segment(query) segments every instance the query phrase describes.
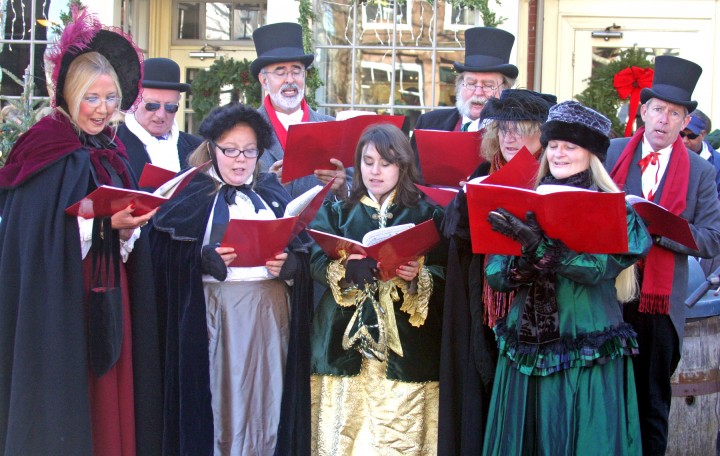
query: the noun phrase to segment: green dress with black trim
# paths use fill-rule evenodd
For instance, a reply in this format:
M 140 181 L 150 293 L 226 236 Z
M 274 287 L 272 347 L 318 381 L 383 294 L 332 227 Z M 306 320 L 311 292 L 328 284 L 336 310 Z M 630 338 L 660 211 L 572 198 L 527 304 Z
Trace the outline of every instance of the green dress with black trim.
M 551 341 L 532 343 L 527 336 L 543 333 L 542 319 L 529 319 L 523 315 L 530 285 L 512 281 L 510 273 L 519 257 L 494 255 L 490 257 L 486 270 L 488 283 L 498 291 L 518 291 L 508 315 L 495 326 L 500 355 L 496 373 L 485 437 L 483 455 L 641 455 L 640 429 L 632 363 L 628 355 L 636 354 L 638 346 L 633 329 L 622 319 L 622 308 L 616 297 L 615 280 L 621 271 L 645 256 L 651 245 L 650 236 L 634 210 L 628 204 L 627 217 L 629 248 L 626 254 L 585 254 L 568 250 L 557 267 L 553 278 L 557 308 L 555 322 L 559 335 Z M 554 240 L 545 239 L 536 252 L 538 258 L 553 247 Z

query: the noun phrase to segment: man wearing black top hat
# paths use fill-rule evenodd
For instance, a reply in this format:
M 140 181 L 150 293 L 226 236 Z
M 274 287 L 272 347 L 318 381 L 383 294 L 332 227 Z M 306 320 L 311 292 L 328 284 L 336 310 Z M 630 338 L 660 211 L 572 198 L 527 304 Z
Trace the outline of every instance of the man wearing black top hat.
M 151 58 L 144 61 L 141 100 L 136 109 L 126 114 L 124 124 L 119 127 L 117 135 L 126 147 L 131 167 L 137 179 L 147 162 L 172 171 L 179 171 L 187 166 L 187 158 L 202 141 L 196 136 L 180 131 L 175 120 L 182 92 L 188 92 L 190 88 L 189 84 L 180 82 L 180 69 L 177 63 L 167 58 Z
M 703 69 L 696 64 L 678 57 L 665 55 L 656 57 L 653 85 L 641 91 L 641 114 L 644 124 L 632 138 L 612 139 L 605 165 L 618 186 L 627 193 L 643 197 L 656 203 L 689 222 L 698 250 L 693 250 L 664 237 L 654 235 L 652 249 L 639 267 L 641 288 L 639 300 L 625 305 L 624 318 L 638 333 L 639 354 L 633 361 L 640 416 L 643 453 L 647 455 L 665 455 L 668 433 L 668 419 L 672 393 L 670 379 L 679 362 L 685 321 L 684 302 L 688 292 L 688 255 L 708 258 L 720 253 L 720 204 L 717 197 L 714 167 L 695 153 L 689 153 L 678 134 L 690 123 L 690 114 L 698 104 L 690 98 Z
M 311 109 L 304 99 L 306 73 L 314 59 L 314 55 L 304 53 L 301 26 L 295 23 L 276 23 L 260 27 L 253 32 L 253 38 L 258 57 L 251 63 L 250 70 L 253 76 L 259 80 L 266 94 L 262 106 L 257 110 L 272 126 L 275 134 L 271 145 L 260 158 L 261 172 L 273 171 L 281 176 L 285 145 L 288 127 L 294 124 L 306 122 L 333 121 L 333 117 L 321 114 Z M 336 166 L 336 170 L 316 170 L 314 175 L 308 175 L 286 184 L 287 191 L 294 197 L 319 184 L 324 184 L 336 177 L 332 190 L 336 197 L 344 199 L 347 195 L 346 171 L 341 161 L 333 159 L 332 164 Z
M 500 29 L 488 27 L 476 27 L 465 30 L 465 63 L 454 62 L 454 70 L 459 73 L 456 79 L 456 105 L 454 109 L 439 109 L 420 115 L 414 129 L 428 129 L 450 131 L 476 131 L 480 129 L 479 123 L 480 113 L 488 99 L 499 97 L 503 90 L 513 86 L 518 75 L 518 67 L 508 63 L 515 37 L 510 33 Z M 414 150 L 418 151 L 413 137 L 412 142 Z

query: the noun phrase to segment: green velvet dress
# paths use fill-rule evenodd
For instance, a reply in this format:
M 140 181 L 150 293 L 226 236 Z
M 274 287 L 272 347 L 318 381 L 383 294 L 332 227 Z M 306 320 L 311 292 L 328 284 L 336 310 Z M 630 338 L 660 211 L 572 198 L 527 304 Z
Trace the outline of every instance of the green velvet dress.
M 640 429 L 632 363 L 628 355 L 637 354 L 637 343 L 633 329 L 623 321 L 621 305 L 616 298 L 614 282 L 619 273 L 643 257 L 651 245 L 650 237 L 636 213 L 628 205 L 627 212 L 629 252 L 621 255 L 584 254 L 571 251 L 564 255 L 556 270 L 554 279 L 559 337 L 549 342 L 531 344 L 526 336 L 529 329 L 527 318 L 523 325 L 523 312 L 530 286 L 512 281 L 509 272 L 519 257 L 491 256 L 486 269 L 488 281 L 495 290 L 505 291 L 516 289 L 517 293 L 507 317 L 498 321 L 495 330 L 500 352 L 486 432 L 483 455 L 641 455 Z M 553 241 L 546 239 L 538 249 L 537 256 L 552 247 Z
M 315 310 L 311 334 L 312 354 L 311 402 L 312 414 L 312 453 L 321 456 L 380 454 L 418 456 L 436 453 L 438 424 L 440 341 L 444 287 L 445 244 L 438 244 L 421 261 L 422 266 L 417 281 L 411 284 L 397 277 L 385 282 L 377 280 L 378 290 L 375 294 L 379 307 L 369 305 L 373 301 L 348 297 L 354 289 L 340 289 L 344 269 L 339 260 L 332 260 L 315 244 L 311 256 L 311 271 L 314 279 L 329 287 Z M 360 241 L 366 233 L 382 226 L 391 226 L 409 223 L 417 224 L 432 219 L 439 230 L 444 210 L 423 200 L 410 209 L 392 203 L 382 208 L 366 197 L 348 209 L 343 202 L 325 203 L 311 225 L 313 229 Z M 361 321 L 372 337 L 381 340 L 380 333 L 387 333 L 387 345 L 380 349 L 380 357 L 360 346 L 343 347 L 346 329 L 358 327 L 351 320 L 359 308 L 355 321 Z M 389 343 L 393 339 L 400 344 Z

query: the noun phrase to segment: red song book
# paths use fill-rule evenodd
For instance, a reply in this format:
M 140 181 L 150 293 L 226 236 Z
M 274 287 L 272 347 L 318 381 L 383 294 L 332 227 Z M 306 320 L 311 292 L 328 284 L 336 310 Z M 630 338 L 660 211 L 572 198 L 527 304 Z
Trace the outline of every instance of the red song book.
M 157 188 L 175 177 L 177 173 L 173 171 L 154 165 L 151 163 L 146 163 L 139 179 L 138 186 L 141 188 Z
M 464 132 L 429 130 L 418 129 L 414 131 L 423 179 L 429 185 L 458 187 L 461 181 L 466 181 L 468 177 L 483 160 L 480 150 L 482 135 L 480 131 L 472 132 Z
M 168 201 L 188 184 L 197 173 L 211 162 L 207 161 L 199 166 L 190 168 L 177 176 L 166 182 L 151 193 L 138 190 L 127 189 L 104 185 L 99 187 L 84 198 L 65 209 L 66 215 L 79 216 L 87 219 L 99 217 L 108 217 L 134 203 L 136 208 L 132 215 L 139 216 L 144 215 Z
M 698 248 L 688 222 L 680 216 L 674 214 L 663 207 L 641 197 L 634 195 L 627 195 L 626 199 L 645 223 L 647 229 L 650 234 L 665 237 L 681 244 L 696 251 Z
M 405 116 L 381 115 L 368 115 L 355 117 L 339 121 L 313 122 L 296 124 L 289 127 L 282 169 L 282 182 L 287 183 L 298 178 L 312 174 L 317 169 L 336 169 L 328 160 L 335 158 L 341 161 L 346 168 L 354 166 L 354 159 L 355 151 L 358 141 L 366 127 L 373 124 L 390 123 L 401 129 Z
M 510 161 L 499 169 L 482 180 L 482 184 L 491 184 L 530 189 L 535 188 L 535 182 L 539 168 L 538 160 L 523 146 Z
M 593 253 L 627 253 L 628 245 L 625 198 L 624 193 L 603 193 L 565 186 L 547 185 L 540 186 L 537 191 L 489 184 L 467 184 L 467 189 L 472 248 L 474 253 L 517 255 L 521 254 L 521 245 L 510 238 L 492 230 L 487 218 L 489 212 L 501 208 L 505 209 L 522 220 L 526 220 L 526 212 L 530 210 L 534 211 L 540 226 L 548 237 L 562 240 L 568 247 L 578 252 Z
M 230 266 L 237 267 L 263 266 L 266 262 L 282 252 L 292 239 L 298 235 L 314 218 L 318 211 L 334 180 L 334 178 L 324 186 L 316 186 L 295 198 L 287 205 L 284 216 L 278 219 L 260 220 L 247 220 L 235 219 L 230 221 L 220 246 L 234 248 L 237 256 Z
M 409 224 L 393 226 L 374 230 L 366 234 L 361 242 L 335 235 L 311 229 L 306 230 L 330 258 L 335 259 L 341 258 L 344 253 L 348 255 L 356 253 L 378 260 L 381 280 L 386 281 L 396 276 L 396 268 L 410 261 L 415 260 L 429 251 L 440 239 L 433 220 L 429 220 L 417 225 Z
M 455 197 L 459 191 L 457 188 L 445 187 L 432 187 L 416 184 L 416 187 L 422 191 L 426 196 L 437 204 L 443 207 L 447 206 Z

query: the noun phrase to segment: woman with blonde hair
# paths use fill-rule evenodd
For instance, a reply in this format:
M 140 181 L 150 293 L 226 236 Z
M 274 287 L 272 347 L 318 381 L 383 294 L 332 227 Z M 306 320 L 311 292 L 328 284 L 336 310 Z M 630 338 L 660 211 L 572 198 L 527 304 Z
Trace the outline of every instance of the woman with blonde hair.
M 637 353 L 636 332 L 622 319 L 622 303 L 630 301 L 637 292 L 632 266 L 650 249 L 651 239 L 641 220 L 627 204 L 628 251 L 621 254 L 590 254 L 571 250 L 560 240 L 547 237 L 531 211 L 524 221 L 501 208 L 489 214 L 488 219 L 494 230 L 521 243 L 521 256 L 491 256 L 486 269 L 488 284 L 500 291 L 517 290 L 508 316 L 499 320 L 495 328 L 500 353 L 485 437 L 484 454 L 641 455 L 638 408 L 630 356 Z M 538 178 L 538 185 L 562 185 L 604 192 L 619 192 L 602 165 L 609 143 L 610 120 L 573 100 L 551 107 L 547 123 L 542 126 L 541 141 L 545 149 Z

